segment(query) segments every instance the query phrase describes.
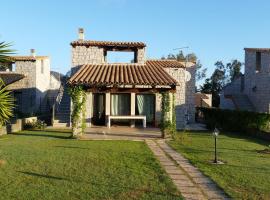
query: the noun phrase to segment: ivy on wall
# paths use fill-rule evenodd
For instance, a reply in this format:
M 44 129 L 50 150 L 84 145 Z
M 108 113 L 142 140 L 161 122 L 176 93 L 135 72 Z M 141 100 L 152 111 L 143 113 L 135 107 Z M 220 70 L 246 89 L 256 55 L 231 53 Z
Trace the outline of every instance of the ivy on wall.
M 160 125 L 162 133 L 162 136 L 165 137 L 170 136 L 174 138 L 176 133 L 176 124 L 175 105 L 175 96 L 173 92 L 172 96 L 172 103 L 170 103 L 170 93 L 168 92 L 164 92 L 160 95 L 162 95 L 161 108 L 161 120 Z M 172 113 L 172 119 L 171 116 L 170 116 Z
M 79 134 L 80 134 L 84 133 L 86 126 L 86 122 L 85 118 L 86 114 L 86 103 L 85 105 L 86 99 L 86 94 L 82 86 L 71 86 L 68 88 L 68 92 L 71 98 L 72 102 L 72 110 L 71 117 L 72 129 L 73 137 L 75 137 Z M 79 130 L 80 128 L 81 130 L 81 131 Z

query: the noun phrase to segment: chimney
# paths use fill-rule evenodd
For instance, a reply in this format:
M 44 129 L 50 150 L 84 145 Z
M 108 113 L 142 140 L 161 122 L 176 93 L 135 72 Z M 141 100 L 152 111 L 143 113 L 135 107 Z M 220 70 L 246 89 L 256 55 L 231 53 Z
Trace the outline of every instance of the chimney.
M 84 40 L 84 29 L 83 28 L 79 28 L 78 32 L 79 36 L 79 40 Z
M 37 56 L 36 55 L 35 49 L 30 49 L 31 56 L 33 57 Z

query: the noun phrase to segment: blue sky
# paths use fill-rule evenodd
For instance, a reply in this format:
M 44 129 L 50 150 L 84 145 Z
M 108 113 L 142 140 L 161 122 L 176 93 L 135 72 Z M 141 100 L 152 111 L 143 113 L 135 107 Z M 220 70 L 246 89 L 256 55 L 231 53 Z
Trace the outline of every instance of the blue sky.
M 70 54 L 71 50 L 69 43 L 77 38 L 77 27 L 84 27 L 86 34 L 86 39 L 96 40 L 129 41 L 142 41 L 147 43 L 147 58 L 159 58 L 170 53 L 177 53 L 173 49 L 178 47 L 189 46 L 189 52 L 195 52 L 204 66 L 208 68 L 208 74 L 212 73 L 215 61 L 220 60 L 227 62 L 234 58 L 244 61 L 244 47 L 270 47 L 270 1 L 266 0 L 168 0 L 80 0 L 73 1 L 69 0 L 23 0 L 1 0 L 1 7 L 0 20 L 1 24 L 0 35 L 0 41 L 12 42 L 19 54 L 29 54 L 29 49 L 35 48 L 38 55 L 47 55 L 51 56 L 52 69 L 66 73 L 70 67 L 71 58 Z

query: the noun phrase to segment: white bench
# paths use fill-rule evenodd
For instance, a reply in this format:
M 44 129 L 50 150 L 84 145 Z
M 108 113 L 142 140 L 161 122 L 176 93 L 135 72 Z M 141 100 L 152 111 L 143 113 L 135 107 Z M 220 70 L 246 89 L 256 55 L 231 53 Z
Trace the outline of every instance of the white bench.
M 140 115 L 116 115 L 118 116 L 114 115 L 115 116 L 108 115 L 108 123 L 107 125 L 110 129 L 111 125 L 111 119 L 129 119 L 134 120 L 138 119 L 141 120 L 139 119 L 143 120 L 143 127 L 146 128 L 146 116 Z

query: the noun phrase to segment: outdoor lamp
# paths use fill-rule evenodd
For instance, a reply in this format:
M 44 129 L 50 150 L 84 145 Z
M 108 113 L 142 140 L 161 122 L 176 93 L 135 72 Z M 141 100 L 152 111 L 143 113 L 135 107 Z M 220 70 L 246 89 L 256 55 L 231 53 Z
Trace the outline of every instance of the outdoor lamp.
M 217 142 L 216 144 L 217 136 L 219 135 L 219 131 L 216 127 L 213 132 L 213 135 L 215 139 L 215 154 L 214 163 L 217 163 L 217 150 L 216 146 Z

